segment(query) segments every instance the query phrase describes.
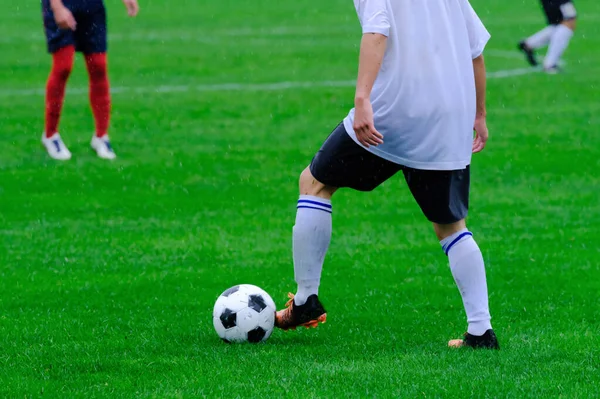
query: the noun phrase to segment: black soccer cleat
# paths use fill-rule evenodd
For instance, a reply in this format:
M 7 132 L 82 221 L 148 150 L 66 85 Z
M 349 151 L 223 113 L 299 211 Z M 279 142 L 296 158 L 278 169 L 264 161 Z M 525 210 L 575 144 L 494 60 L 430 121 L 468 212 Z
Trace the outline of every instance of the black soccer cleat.
M 475 336 L 465 332 L 463 339 L 457 339 L 449 341 L 448 346 L 453 348 L 468 347 L 475 349 L 492 349 L 499 350 L 500 348 L 498 340 L 493 330 L 489 329 L 481 336 Z
M 518 49 L 524 53 L 527 61 L 532 67 L 538 66 L 538 62 L 535 56 L 534 50 L 530 48 L 525 42 L 526 41 L 520 41 L 518 45 Z
M 306 303 L 302 305 L 295 305 L 294 300 L 294 295 L 289 292 L 288 296 L 290 299 L 286 304 L 286 308 L 280 311 L 276 312 L 275 322 L 275 326 L 284 330 L 295 329 L 300 326 L 308 328 L 316 328 L 319 323 L 326 323 L 326 311 L 315 294 L 308 297 Z

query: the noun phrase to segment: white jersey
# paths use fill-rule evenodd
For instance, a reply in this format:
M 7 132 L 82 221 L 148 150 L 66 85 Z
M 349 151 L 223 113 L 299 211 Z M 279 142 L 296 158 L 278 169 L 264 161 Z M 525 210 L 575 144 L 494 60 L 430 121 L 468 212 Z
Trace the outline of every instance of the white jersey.
M 384 144 L 368 147 L 369 151 L 390 161 L 412 168 L 430 170 L 451 170 L 464 169 L 471 162 L 473 131 L 476 109 L 476 97 L 472 59 L 481 55 L 490 35 L 467 0 L 354 0 L 355 5 L 364 33 L 378 33 L 388 37 L 385 55 L 371 94 L 375 127 L 384 137 Z M 345 131 L 358 143 L 353 127 L 354 108 L 344 120 Z

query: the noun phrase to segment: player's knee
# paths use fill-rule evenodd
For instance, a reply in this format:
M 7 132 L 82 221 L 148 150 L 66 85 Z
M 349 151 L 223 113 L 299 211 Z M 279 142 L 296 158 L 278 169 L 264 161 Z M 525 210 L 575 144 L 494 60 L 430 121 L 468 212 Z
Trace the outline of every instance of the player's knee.
M 91 80 L 104 80 L 107 76 L 107 66 L 105 60 L 101 57 L 91 57 L 87 59 L 87 67 L 89 75 Z
M 103 80 L 106 78 L 107 74 L 107 70 L 105 66 L 101 64 L 91 64 L 89 67 L 89 75 L 92 80 Z
M 314 195 L 324 187 L 324 185 L 316 180 L 310 171 L 310 167 L 306 167 L 302 172 L 299 179 L 299 187 L 301 195 Z
M 316 179 L 312 174 L 309 167 L 306 167 L 300 175 L 299 184 L 300 195 L 310 195 L 324 198 L 328 199 L 332 196 L 336 189 L 332 187 L 327 186 Z
M 61 63 L 59 64 L 54 65 L 52 73 L 54 76 L 62 81 L 67 81 L 72 71 L 72 64 L 66 63 Z
M 439 241 L 441 241 L 446 238 L 466 228 L 466 224 L 465 219 L 452 223 L 448 224 L 443 224 L 433 223 L 435 233 Z
M 568 28 L 573 31 L 575 31 L 576 27 L 576 18 L 571 19 L 567 20 L 566 20 L 562 22 L 562 25 L 566 26 Z

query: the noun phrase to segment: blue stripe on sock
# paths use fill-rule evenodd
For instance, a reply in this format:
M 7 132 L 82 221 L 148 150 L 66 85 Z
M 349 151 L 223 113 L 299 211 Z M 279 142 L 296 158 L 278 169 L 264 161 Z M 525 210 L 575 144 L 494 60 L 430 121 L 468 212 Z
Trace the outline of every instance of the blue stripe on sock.
M 332 214 L 331 213 L 333 212 L 330 210 L 324 209 L 315 207 L 302 205 L 298 205 L 297 208 L 298 209 L 303 209 L 301 208 L 307 209 L 311 209 L 318 210 Z
M 321 206 L 330 209 L 332 209 L 332 206 L 329 204 L 319 202 L 315 201 L 300 199 L 299 201 L 298 199 L 298 204 L 304 203 L 309 204 L 310 204 Z
M 461 234 L 450 243 L 447 247 L 443 248 L 447 256 L 452 247 L 460 240 L 464 237 L 467 236 L 472 236 L 472 233 L 467 231 Z

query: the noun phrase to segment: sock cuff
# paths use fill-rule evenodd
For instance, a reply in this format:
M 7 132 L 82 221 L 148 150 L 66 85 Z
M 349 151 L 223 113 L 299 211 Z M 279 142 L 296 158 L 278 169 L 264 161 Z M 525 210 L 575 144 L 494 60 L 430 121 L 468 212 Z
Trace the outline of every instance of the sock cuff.
M 440 243 L 446 255 L 448 255 L 451 248 L 466 238 L 472 237 L 472 233 L 466 228 L 440 241 Z
M 321 203 L 327 205 L 331 205 L 331 200 L 315 196 L 307 195 L 300 195 L 299 197 L 299 201 L 304 200 L 312 201 Z
M 332 209 L 331 200 L 325 199 L 319 197 L 307 195 L 300 195 L 297 205 L 297 209 L 310 209 L 323 211 L 328 213 L 332 213 Z

